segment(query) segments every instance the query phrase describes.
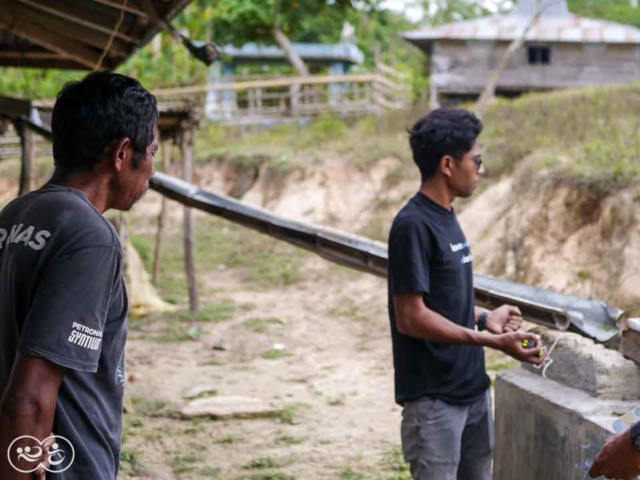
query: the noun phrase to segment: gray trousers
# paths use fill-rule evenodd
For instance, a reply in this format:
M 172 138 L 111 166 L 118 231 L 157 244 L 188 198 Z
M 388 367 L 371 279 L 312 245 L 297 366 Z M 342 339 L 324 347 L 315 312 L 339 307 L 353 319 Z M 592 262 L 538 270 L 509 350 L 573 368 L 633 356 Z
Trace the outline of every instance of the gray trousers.
M 486 394 L 470 405 L 452 405 L 436 399 L 425 397 L 413 402 L 405 403 L 402 415 L 401 435 L 404 458 L 410 465 L 411 473 L 414 480 L 491 480 L 494 443 L 494 427 L 490 393 L 488 389 Z

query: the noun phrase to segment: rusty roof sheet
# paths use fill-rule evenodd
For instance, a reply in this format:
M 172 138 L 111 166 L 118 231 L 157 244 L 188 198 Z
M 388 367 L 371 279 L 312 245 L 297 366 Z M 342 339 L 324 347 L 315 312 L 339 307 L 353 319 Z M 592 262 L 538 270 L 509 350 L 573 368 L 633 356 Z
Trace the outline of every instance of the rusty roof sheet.
M 527 41 L 552 42 L 630 44 L 640 44 L 640 29 L 631 26 L 584 17 L 570 13 L 563 15 L 542 15 L 527 35 Z M 411 43 L 422 44 L 436 40 L 510 41 L 521 37 L 531 19 L 531 15 L 524 15 L 517 12 L 509 15 L 499 15 L 407 32 L 402 37 Z

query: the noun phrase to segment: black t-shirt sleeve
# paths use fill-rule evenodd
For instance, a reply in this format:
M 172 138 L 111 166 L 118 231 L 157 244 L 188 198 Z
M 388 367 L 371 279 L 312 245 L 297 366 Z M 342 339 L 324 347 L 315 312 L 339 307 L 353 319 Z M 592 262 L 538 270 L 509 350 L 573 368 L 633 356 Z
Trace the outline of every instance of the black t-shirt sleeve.
M 120 255 L 116 246 L 82 247 L 55 260 L 46 269 L 32 300 L 20 337 L 18 349 L 23 355 L 39 356 L 59 365 L 76 370 L 93 372 L 97 371 L 101 349 L 102 339 L 113 289 L 120 270 Z
M 418 292 L 429 293 L 430 289 L 429 272 L 429 265 L 431 253 L 429 237 L 426 227 L 417 219 L 407 218 L 396 222 L 391 231 L 389 242 L 389 278 L 393 295 L 399 295 Z

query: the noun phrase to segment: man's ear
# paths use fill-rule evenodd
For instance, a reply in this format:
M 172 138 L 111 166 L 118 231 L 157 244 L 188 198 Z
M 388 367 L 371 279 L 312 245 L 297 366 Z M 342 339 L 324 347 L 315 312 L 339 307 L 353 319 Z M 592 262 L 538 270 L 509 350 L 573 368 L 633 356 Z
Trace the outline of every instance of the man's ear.
M 453 171 L 455 160 L 451 155 L 445 155 L 440 161 L 440 169 L 441 173 L 447 177 L 451 177 Z
M 116 172 L 121 172 L 126 162 L 130 162 L 133 154 L 132 148 L 131 141 L 127 136 L 115 142 L 111 154 L 111 163 L 113 167 Z

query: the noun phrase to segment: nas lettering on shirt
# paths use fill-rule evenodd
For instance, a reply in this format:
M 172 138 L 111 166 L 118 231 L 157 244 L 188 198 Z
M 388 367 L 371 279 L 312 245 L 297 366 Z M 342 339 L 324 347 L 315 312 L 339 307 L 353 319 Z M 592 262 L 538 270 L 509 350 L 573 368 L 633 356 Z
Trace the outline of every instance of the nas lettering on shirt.
M 22 244 L 29 247 L 34 250 L 39 251 L 43 249 L 46 245 L 47 241 L 52 235 L 50 231 L 46 230 L 38 230 L 34 225 L 26 226 L 22 224 L 13 225 L 9 231 L 0 227 L 0 249 L 6 248 L 10 244 Z

